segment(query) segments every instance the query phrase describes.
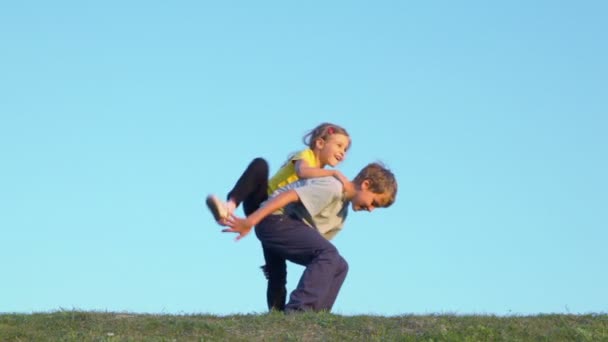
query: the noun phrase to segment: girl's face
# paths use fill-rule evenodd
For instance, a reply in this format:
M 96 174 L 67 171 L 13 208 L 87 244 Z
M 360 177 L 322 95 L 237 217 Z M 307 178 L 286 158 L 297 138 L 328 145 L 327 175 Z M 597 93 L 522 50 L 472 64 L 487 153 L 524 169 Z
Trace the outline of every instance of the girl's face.
M 346 155 L 346 152 L 350 144 L 350 140 L 348 136 L 336 133 L 329 136 L 326 140 L 318 139 L 316 145 L 316 149 L 319 154 L 319 160 L 322 166 L 329 165 L 334 167 L 338 164 L 343 161 Z

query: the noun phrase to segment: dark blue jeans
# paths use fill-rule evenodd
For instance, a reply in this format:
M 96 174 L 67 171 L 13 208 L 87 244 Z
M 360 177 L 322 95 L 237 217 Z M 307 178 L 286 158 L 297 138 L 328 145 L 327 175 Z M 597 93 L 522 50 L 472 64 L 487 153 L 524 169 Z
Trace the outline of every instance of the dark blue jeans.
M 269 281 L 268 288 L 268 297 L 269 303 L 276 303 L 281 297 L 281 289 L 285 289 L 286 277 L 286 260 L 306 267 L 295 290 L 291 293 L 289 301 L 285 307 L 285 311 L 310 311 L 331 310 L 348 271 L 348 264 L 340 255 L 337 249 L 316 230 L 308 226 L 300 220 L 284 215 L 269 215 L 255 227 L 255 232 L 263 247 Z

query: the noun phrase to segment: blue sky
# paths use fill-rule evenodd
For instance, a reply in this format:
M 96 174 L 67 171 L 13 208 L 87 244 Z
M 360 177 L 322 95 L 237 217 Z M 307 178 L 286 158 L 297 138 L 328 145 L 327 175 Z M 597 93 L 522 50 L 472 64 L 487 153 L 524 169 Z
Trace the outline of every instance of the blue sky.
M 302 148 L 301 137 L 319 122 L 330 121 L 347 127 L 353 139 L 352 150 L 339 168 L 351 178 L 368 162 L 382 160 L 396 173 L 400 188 L 395 205 L 370 213 L 352 213 L 335 243 L 351 267 L 334 309 L 334 313 L 391 315 L 441 313 L 510 315 L 515 314 L 606 312 L 608 217 L 607 99 L 608 51 L 605 42 L 607 5 L 601 1 L 418 2 L 398 1 L 215 2 L 23 1 L 0 4 L 0 258 L 2 265 L 0 312 L 36 312 L 66 309 L 160 313 L 200 313 L 223 314 L 265 312 L 265 281 L 257 266 L 264 264 L 259 243 L 253 234 L 237 243 L 216 225 L 202 203 L 209 192 L 224 196 L 252 157 L 265 156 L 274 173 L 289 153 Z M 293 289 L 303 268 L 290 264 L 288 289 Z

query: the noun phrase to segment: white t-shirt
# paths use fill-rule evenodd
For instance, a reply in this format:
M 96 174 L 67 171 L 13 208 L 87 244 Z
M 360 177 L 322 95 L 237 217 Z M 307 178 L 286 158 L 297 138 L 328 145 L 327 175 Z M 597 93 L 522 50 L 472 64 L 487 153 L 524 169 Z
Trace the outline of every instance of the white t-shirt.
M 271 198 L 284 191 L 294 189 L 298 195 L 300 200 L 287 206 L 281 211 L 275 212 L 275 214 L 283 214 L 293 216 L 298 218 L 308 225 L 318 230 L 326 239 L 331 240 L 342 229 L 343 223 L 346 218 L 348 211 L 348 201 L 344 199 L 343 186 L 341 182 L 332 176 L 326 177 L 303 179 L 294 182 L 276 190 L 271 196 Z

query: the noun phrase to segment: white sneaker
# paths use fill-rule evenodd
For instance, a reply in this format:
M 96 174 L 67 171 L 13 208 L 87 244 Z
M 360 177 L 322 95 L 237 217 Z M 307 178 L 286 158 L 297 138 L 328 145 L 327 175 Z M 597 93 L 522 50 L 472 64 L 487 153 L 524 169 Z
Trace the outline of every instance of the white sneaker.
M 219 222 L 223 219 L 228 218 L 229 214 L 228 208 L 224 202 L 220 200 L 214 195 L 208 195 L 206 199 L 206 204 L 209 209 L 214 217 L 215 220 Z

